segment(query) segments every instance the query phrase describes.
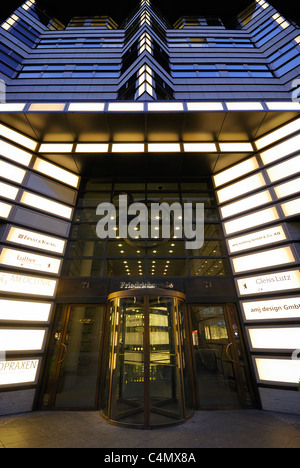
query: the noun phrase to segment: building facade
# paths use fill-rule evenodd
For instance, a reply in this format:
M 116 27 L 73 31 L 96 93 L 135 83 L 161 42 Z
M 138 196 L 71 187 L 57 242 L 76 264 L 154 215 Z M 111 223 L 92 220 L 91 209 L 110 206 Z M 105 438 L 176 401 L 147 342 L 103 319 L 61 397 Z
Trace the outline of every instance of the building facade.
M 43 13 L 33 0 L 29 0 L 12 13 L 0 27 L 2 96 L 0 107 L 0 375 L 0 415 L 42 409 L 99 409 L 107 420 L 147 428 L 185 420 L 196 410 L 227 408 L 259 408 L 299 414 L 300 346 L 300 270 L 299 266 L 300 212 L 300 123 L 299 114 L 300 34 L 298 25 L 287 19 L 264 0 L 256 1 L 240 14 L 230 30 L 219 18 L 181 17 L 172 27 L 147 0 L 142 0 L 120 27 L 110 17 L 73 18 L 67 26 Z M 105 207 L 108 214 L 106 236 L 99 236 L 99 223 Z M 204 242 L 189 246 L 186 240 L 199 228 Z M 191 206 L 191 218 L 175 209 Z M 167 215 L 169 231 L 165 236 L 161 225 Z M 197 207 L 201 207 L 205 218 L 197 219 Z M 138 216 L 143 206 L 147 210 L 142 222 Z M 160 208 L 159 214 L 150 212 L 154 205 Z

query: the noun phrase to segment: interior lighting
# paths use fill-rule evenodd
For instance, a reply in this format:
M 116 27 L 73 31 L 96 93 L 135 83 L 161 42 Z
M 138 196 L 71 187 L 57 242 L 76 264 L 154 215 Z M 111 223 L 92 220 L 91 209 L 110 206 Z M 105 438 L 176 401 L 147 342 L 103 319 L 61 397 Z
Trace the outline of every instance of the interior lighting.
M 2 140 L 0 140 L 0 154 L 5 157 L 20 164 L 24 166 L 28 166 L 31 160 L 32 156 L 31 154 L 26 151 L 20 149 Z
M 35 170 L 57 180 L 73 187 L 78 188 L 80 177 L 72 173 L 53 164 L 39 158 L 36 158 L 33 168 Z

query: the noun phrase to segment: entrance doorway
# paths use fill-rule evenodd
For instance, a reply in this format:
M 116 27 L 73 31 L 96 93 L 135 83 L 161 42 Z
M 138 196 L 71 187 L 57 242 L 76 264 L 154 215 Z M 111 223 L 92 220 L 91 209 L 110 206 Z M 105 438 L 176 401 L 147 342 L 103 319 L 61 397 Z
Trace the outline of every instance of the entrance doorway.
M 198 409 L 222 409 L 249 408 L 254 406 L 254 399 L 246 354 L 238 319 L 236 306 L 232 304 L 220 304 L 216 305 L 189 305 L 192 331 L 192 344 L 193 352 L 196 402 Z
M 114 293 L 109 296 L 107 305 L 58 305 L 45 368 L 44 381 L 39 409 L 100 409 L 103 416 L 113 423 L 148 428 L 186 421 L 196 409 L 230 409 L 255 407 L 248 361 L 246 355 L 235 304 L 220 304 L 214 305 L 186 304 L 184 294 L 162 289 L 140 289 Z
M 116 423 L 138 427 L 147 428 L 181 422 L 189 418 L 193 413 L 193 407 L 191 387 L 191 370 L 188 352 L 186 325 L 187 324 L 185 298 L 183 294 L 171 291 L 155 289 L 151 290 L 133 290 L 109 295 L 110 311 L 108 351 L 106 368 L 107 370 L 105 388 L 102 410 L 102 414 L 109 420 Z
M 48 359 L 48 370 L 42 404 L 43 409 L 96 409 L 98 405 L 99 385 L 103 337 L 103 327 L 105 316 L 106 306 L 100 305 L 58 305 L 56 312 L 56 319 L 50 345 L 50 355 Z

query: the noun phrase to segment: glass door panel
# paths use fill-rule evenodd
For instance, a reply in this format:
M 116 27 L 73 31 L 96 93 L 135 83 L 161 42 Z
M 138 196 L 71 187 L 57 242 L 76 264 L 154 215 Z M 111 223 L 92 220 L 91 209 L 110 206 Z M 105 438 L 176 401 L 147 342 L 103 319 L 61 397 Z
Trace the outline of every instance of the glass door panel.
M 110 366 L 111 377 L 110 408 L 110 418 L 117 421 L 134 424 L 144 424 L 144 305 L 143 298 L 137 297 L 117 300 L 114 312 L 113 334 L 111 335 L 112 345 L 112 350 Z
M 95 408 L 98 391 L 98 385 L 100 349 L 102 338 L 102 331 L 105 308 L 104 306 L 86 305 L 74 305 L 70 306 L 60 306 L 57 312 L 57 321 L 53 339 L 52 353 L 51 353 L 48 384 L 44 398 L 44 405 L 53 408 Z
M 213 306 L 202 306 L 191 306 L 192 336 L 192 340 L 196 369 L 196 378 L 198 386 L 198 394 L 200 407 L 239 407 L 240 403 L 236 378 L 234 353 L 231 340 L 228 333 L 228 327 L 225 318 L 225 312 L 223 306 L 219 305 Z

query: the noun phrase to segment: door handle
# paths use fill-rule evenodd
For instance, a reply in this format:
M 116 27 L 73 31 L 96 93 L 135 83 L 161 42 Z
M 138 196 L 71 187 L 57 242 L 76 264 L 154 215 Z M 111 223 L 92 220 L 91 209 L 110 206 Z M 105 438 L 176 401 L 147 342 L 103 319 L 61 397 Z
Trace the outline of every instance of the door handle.
M 58 364 L 60 364 L 65 360 L 67 356 L 67 352 L 68 352 L 66 344 L 62 343 L 61 342 L 61 346 L 63 347 L 63 354 L 61 358 L 58 362 Z
M 229 349 L 232 345 L 234 343 L 230 342 L 226 347 L 226 351 L 225 349 L 226 355 L 227 357 L 230 362 L 235 363 L 236 363 L 236 361 L 232 359 L 232 358 L 229 353 Z

